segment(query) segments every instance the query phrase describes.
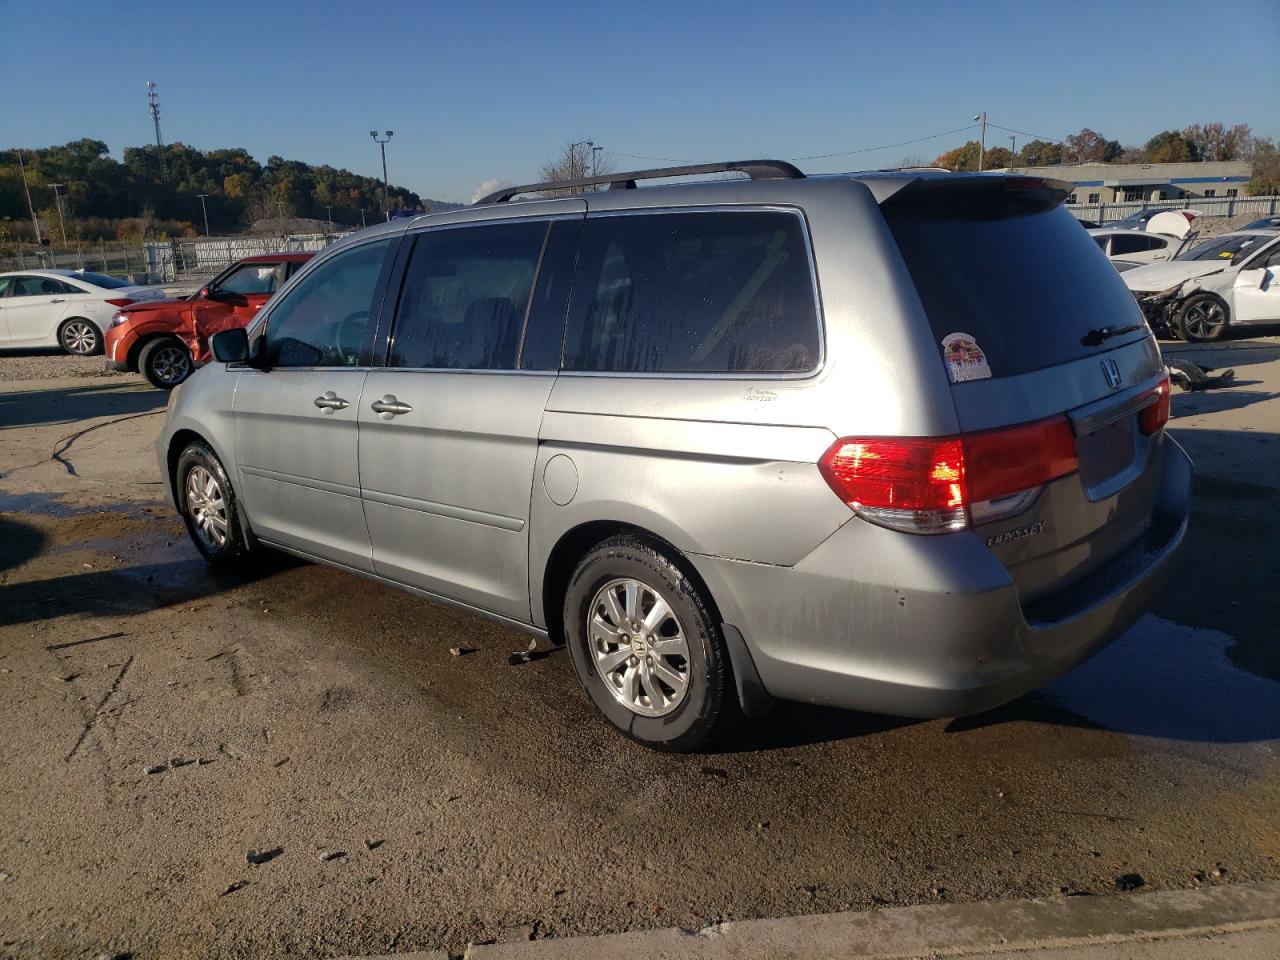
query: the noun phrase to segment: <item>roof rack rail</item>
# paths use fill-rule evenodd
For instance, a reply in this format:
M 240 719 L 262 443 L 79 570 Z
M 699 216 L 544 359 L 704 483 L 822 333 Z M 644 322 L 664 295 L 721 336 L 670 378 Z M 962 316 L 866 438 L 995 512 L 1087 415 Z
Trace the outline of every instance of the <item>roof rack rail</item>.
M 522 194 L 608 184 L 609 189 L 635 189 L 639 180 L 676 177 L 728 172 L 744 172 L 752 179 L 802 179 L 806 176 L 795 166 L 785 161 L 761 159 L 753 160 L 689 165 L 605 174 L 597 176 L 506 187 L 482 197 L 474 205 L 503 202 Z

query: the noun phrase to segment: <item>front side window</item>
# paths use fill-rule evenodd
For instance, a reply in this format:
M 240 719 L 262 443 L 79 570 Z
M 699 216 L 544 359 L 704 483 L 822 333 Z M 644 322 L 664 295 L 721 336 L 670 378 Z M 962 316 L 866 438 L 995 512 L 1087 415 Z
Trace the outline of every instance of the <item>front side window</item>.
M 391 240 L 385 239 L 355 247 L 331 257 L 312 271 L 290 290 L 272 311 L 266 322 L 264 358 L 269 367 L 346 367 L 368 365 L 371 352 L 375 307 L 380 298 L 380 278 Z
M 20 276 L 13 278 L 13 285 L 10 296 L 19 297 L 53 296 L 84 293 L 80 289 L 56 279 L 36 276 Z
M 514 369 L 534 278 L 548 229 L 547 221 L 458 227 L 422 233 L 415 239 L 398 305 L 389 362 L 391 366 L 448 369 Z
M 213 293 L 240 295 L 269 295 L 274 292 L 284 277 L 284 265 L 279 263 L 252 263 L 241 265 L 217 283 Z
M 660 373 L 793 373 L 812 371 L 820 360 L 820 341 L 814 288 L 802 221 L 796 214 L 779 211 L 712 211 L 689 213 L 655 213 L 589 218 L 582 241 L 565 344 L 564 366 L 567 370 Z

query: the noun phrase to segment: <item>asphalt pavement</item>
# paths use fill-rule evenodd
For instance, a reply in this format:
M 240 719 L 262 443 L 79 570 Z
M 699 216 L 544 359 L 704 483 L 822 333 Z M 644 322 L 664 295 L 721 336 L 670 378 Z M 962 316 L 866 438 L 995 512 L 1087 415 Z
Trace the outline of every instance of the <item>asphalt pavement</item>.
M 470 944 L 678 929 L 698 931 L 741 920 L 1030 898 L 1118 897 L 1280 880 L 1280 338 L 1176 350 L 1238 373 L 1233 389 L 1174 396 L 1172 431 L 1197 461 L 1195 514 L 1179 570 L 1148 616 L 1103 654 L 1034 694 L 984 716 L 926 723 L 782 704 L 712 753 L 676 757 L 651 753 L 612 733 L 594 714 L 561 650 L 512 665 L 525 636 L 330 569 L 280 558 L 243 577 L 215 576 L 202 564 L 161 494 L 151 449 L 166 399 L 135 376 L 6 379 L 17 358 L 0 356 L 0 845 L 0 955 L 55 957 L 331 956 L 441 949 L 460 955 Z

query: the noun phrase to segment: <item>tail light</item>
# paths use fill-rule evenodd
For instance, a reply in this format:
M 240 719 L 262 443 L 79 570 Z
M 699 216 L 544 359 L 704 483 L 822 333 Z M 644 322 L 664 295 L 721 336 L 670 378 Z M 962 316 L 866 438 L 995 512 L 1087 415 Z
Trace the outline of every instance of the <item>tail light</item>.
M 985 520 L 1018 511 L 1041 485 L 1079 469 L 1075 441 L 1070 421 L 1062 416 L 1023 425 L 945 438 L 847 438 L 836 441 L 818 462 L 820 472 L 838 496 L 862 517 L 887 527 L 917 533 L 943 533 L 967 528 L 975 511 Z
M 1139 413 L 1139 428 L 1142 434 L 1147 435 L 1154 434 L 1166 425 L 1170 417 L 1170 382 L 1167 373 L 1154 390 L 1155 398 L 1154 402 L 1142 409 Z
M 114 299 L 106 299 L 106 303 L 118 308 L 123 307 L 136 302 L 134 299 L 128 298 L 118 298 Z

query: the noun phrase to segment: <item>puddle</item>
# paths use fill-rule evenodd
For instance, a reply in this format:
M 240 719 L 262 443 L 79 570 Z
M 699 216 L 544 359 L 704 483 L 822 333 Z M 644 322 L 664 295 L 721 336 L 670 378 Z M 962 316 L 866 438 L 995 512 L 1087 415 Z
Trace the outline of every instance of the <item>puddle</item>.
M 1239 669 L 1226 654 L 1234 639 L 1221 631 L 1183 626 L 1149 614 L 1102 653 L 1045 687 L 1042 692 L 1063 708 L 1103 728 L 1130 735 L 1213 744 L 1265 743 L 1267 753 L 1275 756 L 1280 735 L 1280 684 Z

